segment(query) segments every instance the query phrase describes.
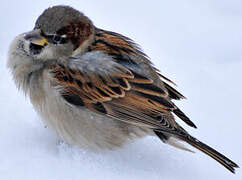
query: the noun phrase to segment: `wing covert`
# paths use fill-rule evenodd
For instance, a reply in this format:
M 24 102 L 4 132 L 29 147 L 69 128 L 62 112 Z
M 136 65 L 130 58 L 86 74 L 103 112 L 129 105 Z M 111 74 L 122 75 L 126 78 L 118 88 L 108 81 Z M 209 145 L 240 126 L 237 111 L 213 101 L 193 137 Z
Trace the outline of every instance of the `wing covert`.
M 154 84 L 152 79 L 147 78 L 145 75 L 136 73 L 119 63 L 115 61 L 112 57 L 97 51 L 95 52 L 91 52 L 81 56 L 72 57 L 66 61 L 58 61 L 50 67 L 52 73 L 60 92 L 61 96 L 70 104 L 74 106 L 84 106 L 92 111 L 116 118 L 123 121 L 141 126 L 147 126 L 154 129 L 160 128 L 162 126 L 160 118 L 177 109 L 173 102 L 169 100 L 168 94 L 166 89 L 159 87 Z M 167 122 L 164 124 L 168 124 L 170 128 L 176 127 L 176 122 Z M 186 115 L 179 113 L 175 113 L 177 114 Z

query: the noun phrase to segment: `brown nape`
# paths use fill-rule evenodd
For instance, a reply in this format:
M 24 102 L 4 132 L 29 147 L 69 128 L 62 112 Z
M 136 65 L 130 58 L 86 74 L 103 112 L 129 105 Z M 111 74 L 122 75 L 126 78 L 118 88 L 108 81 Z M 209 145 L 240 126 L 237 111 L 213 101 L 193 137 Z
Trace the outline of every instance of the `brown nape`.
M 132 55 L 136 55 L 136 51 L 134 47 L 128 42 L 123 39 L 127 37 L 123 37 L 119 34 L 116 34 L 112 32 L 99 29 L 96 28 L 96 37 L 95 41 L 92 45 L 91 50 L 94 50 L 103 51 L 111 55 L 116 55 L 121 54 L 122 56 L 127 55 L 125 56 Z
M 59 30 L 58 29 L 57 34 L 64 35 L 66 35 L 71 41 L 74 46 L 74 50 L 78 48 L 84 41 L 88 39 L 93 32 L 93 26 L 90 22 L 86 21 L 87 22 L 79 21 L 78 22 L 74 22 L 70 23 Z

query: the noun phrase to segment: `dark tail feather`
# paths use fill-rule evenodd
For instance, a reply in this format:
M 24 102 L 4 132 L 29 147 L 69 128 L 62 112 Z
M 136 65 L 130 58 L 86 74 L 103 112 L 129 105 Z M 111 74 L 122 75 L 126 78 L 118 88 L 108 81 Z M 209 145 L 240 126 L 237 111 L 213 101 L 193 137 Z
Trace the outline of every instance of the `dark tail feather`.
M 178 137 L 183 140 L 189 144 L 203 152 L 208 155 L 214 159 L 226 168 L 233 173 L 235 173 L 235 169 L 233 168 L 239 168 L 239 166 L 235 163 L 223 155 L 207 145 L 201 142 L 195 138 L 189 135 L 190 136 L 184 137 Z
M 177 109 L 173 110 L 173 114 L 174 113 L 182 120 L 187 124 L 192 127 L 197 128 L 195 124 L 182 112 L 178 107 Z

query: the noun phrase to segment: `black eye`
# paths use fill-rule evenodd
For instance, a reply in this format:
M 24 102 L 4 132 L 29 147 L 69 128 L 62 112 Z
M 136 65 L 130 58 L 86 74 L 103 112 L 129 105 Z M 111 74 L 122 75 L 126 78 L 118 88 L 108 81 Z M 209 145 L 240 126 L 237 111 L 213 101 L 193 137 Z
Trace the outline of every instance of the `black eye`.
M 45 36 L 48 40 L 50 42 L 54 44 L 63 44 L 67 42 L 67 38 L 65 36 L 56 34 L 54 35 L 45 35 Z
M 60 35 L 53 35 L 52 41 L 54 42 L 52 43 L 56 43 L 56 44 L 60 42 L 62 39 Z

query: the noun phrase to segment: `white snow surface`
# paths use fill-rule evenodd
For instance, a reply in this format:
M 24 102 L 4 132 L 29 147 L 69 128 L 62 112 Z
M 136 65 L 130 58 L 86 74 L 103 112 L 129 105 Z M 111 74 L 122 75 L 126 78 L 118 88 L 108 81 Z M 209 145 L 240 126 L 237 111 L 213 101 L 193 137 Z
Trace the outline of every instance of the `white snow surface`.
M 242 101 L 242 86 L 241 82 L 242 72 L 242 2 L 238 0 L 206 0 L 202 1 L 178 0 L 131 1 L 127 0 L 118 1 L 104 0 L 100 1 L 88 0 L 69 1 L 57 0 L 47 1 L 10 0 L 1 2 L 0 11 L 0 21 L 1 25 L 0 38 L 0 108 L 0 180 L 70 180 L 91 179 L 119 180 L 128 179 L 135 180 L 160 179 L 169 180 L 184 179 L 189 180 L 202 179 L 242 180 L 241 168 L 234 175 L 210 158 L 198 151 L 191 153 L 179 150 L 162 143 L 158 138 L 148 137 L 127 145 L 123 148 L 115 151 L 91 152 L 75 147 L 71 147 L 60 141 L 50 129 L 46 128 L 23 93 L 18 92 L 12 80 L 11 75 L 6 67 L 7 51 L 11 40 L 18 34 L 31 30 L 37 17 L 47 7 L 59 4 L 70 5 L 82 11 L 91 18 L 96 26 L 121 33 L 133 39 L 139 43 L 162 73 L 173 80 L 180 86 L 176 88 L 189 99 L 175 103 L 199 126 L 197 130 L 190 128 L 182 122 L 181 123 L 190 133 L 213 147 L 242 166 L 242 117 L 241 113 Z

